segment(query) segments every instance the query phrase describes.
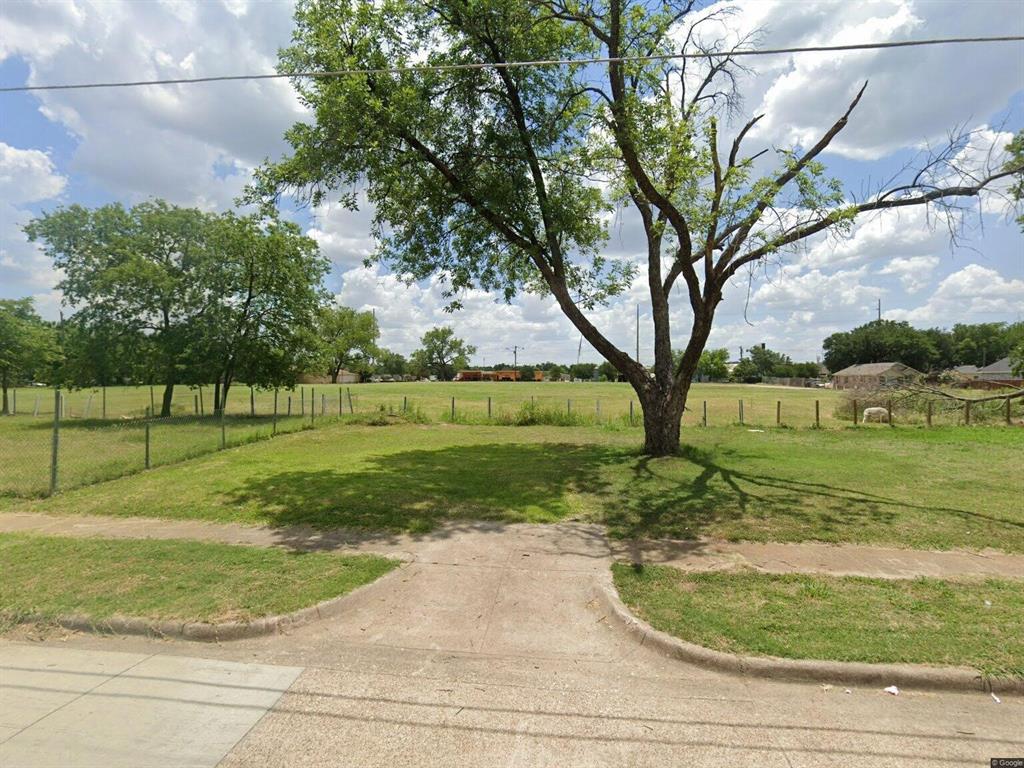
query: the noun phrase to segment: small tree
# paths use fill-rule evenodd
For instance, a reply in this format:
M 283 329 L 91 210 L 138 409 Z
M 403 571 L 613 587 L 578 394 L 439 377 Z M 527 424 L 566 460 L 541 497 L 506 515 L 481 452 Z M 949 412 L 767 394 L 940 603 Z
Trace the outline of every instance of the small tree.
M 606 361 L 604 361 L 598 368 L 599 375 L 604 381 L 614 382 L 618 380 L 618 372 L 613 365 Z
M 587 381 L 593 379 L 596 370 L 598 366 L 594 363 L 577 363 L 569 366 L 569 371 L 572 378 Z
M 405 357 L 399 353 L 381 348 L 377 354 L 376 359 L 376 372 L 396 376 L 403 376 L 408 372 L 409 364 Z
M 722 381 L 728 379 L 729 373 L 727 364 L 729 351 L 725 348 L 705 349 L 700 356 L 696 372 L 700 378 L 713 381 Z
M 368 311 L 360 312 L 348 307 L 334 305 L 323 308 L 320 312 L 318 330 L 324 363 L 333 384 L 337 382 L 342 369 L 367 375 L 371 370 L 373 361 L 381 352 L 377 346 L 377 341 L 380 335 L 379 326 L 373 313 Z
M 0 299 L 0 388 L 2 392 L 1 415 L 9 415 L 9 388 L 45 373 L 52 373 L 51 367 L 60 357 L 53 328 L 42 320 L 36 312 L 31 298 L 16 299 Z
M 452 327 L 435 327 L 425 333 L 421 339 L 421 348 L 416 351 L 413 356 L 415 367 L 445 381 L 453 379 L 457 369 L 468 367 L 469 356 L 476 352 L 476 348 L 455 336 Z

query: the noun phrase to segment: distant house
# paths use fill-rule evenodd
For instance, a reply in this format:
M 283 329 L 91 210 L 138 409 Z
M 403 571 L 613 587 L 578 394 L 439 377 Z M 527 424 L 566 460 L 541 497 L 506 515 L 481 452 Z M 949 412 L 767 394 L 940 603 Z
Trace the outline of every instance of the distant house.
M 327 384 L 336 383 L 341 384 L 358 383 L 362 380 L 360 374 L 347 371 L 343 369 L 339 371 L 337 382 L 332 382 L 329 375 L 314 373 L 308 373 L 297 376 L 298 383 L 303 384 Z
M 980 369 L 976 366 L 972 365 L 961 365 L 953 368 L 951 373 L 970 378 L 975 378 Z
M 453 380 L 458 381 L 519 381 L 520 377 L 520 372 L 516 370 L 506 369 L 492 371 L 482 370 L 463 370 L 458 372 Z
M 833 389 L 877 389 L 916 379 L 924 376 L 920 372 L 899 362 L 880 362 L 855 365 L 850 366 L 833 374 L 832 381 Z
M 978 369 L 974 377 L 977 380 L 997 382 L 1015 386 L 1020 386 L 1024 385 L 1024 380 L 1019 376 L 1015 376 L 1012 371 L 1009 357 L 1007 356 L 987 366 Z

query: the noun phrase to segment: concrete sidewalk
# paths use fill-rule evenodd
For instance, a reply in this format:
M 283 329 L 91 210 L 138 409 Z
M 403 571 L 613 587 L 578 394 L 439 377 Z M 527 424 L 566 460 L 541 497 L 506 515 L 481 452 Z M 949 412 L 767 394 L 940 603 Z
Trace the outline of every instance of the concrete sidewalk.
M 186 539 L 258 546 L 277 546 L 306 551 L 373 552 L 420 563 L 457 562 L 492 567 L 515 563 L 514 550 L 523 547 L 540 547 L 539 557 L 557 557 L 560 570 L 604 570 L 612 560 L 672 565 L 687 570 L 713 570 L 742 567 L 773 573 L 814 573 L 892 578 L 934 577 L 939 578 L 987 577 L 1024 579 L 1024 556 L 993 551 L 930 551 L 849 544 L 728 542 L 712 540 L 680 541 L 668 540 L 624 541 L 607 538 L 602 526 L 583 523 L 564 523 L 544 525 L 491 523 L 471 521 L 447 523 L 428 533 L 416 535 L 317 529 L 305 526 L 278 528 L 221 523 L 124 517 L 42 515 L 33 513 L 1 512 L 0 532 L 31 532 L 68 536 L 118 538 Z
M 1024 697 L 1006 695 L 999 704 L 985 693 L 938 693 L 906 691 L 894 698 L 881 690 L 736 677 L 669 659 L 642 645 L 611 621 L 593 595 L 595 587 L 608 577 L 608 560 L 629 552 L 617 552 L 593 526 L 501 526 L 468 524 L 426 537 L 398 537 L 388 545 L 409 555 L 409 564 L 350 596 L 339 615 L 278 635 L 215 645 L 142 638 L 52 633 L 40 643 L 60 670 L 96 663 L 80 652 L 115 651 L 96 691 L 65 706 L 83 710 L 82 718 L 62 719 L 59 709 L 30 728 L 15 720 L 7 727 L 23 729 L 1 755 L 33 759 L 53 755 L 28 748 L 61 749 L 68 765 L 118 764 L 108 757 L 135 753 L 137 765 L 163 765 L 187 736 L 191 749 L 210 744 L 194 764 L 224 749 L 223 766 L 440 766 L 463 765 L 550 766 L 604 765 L 697 766 L 955 766 L 987 764 L 989 757 L 1024 753 Z M 143 679 L 126 681 L 132 695 L 97 729 L 95 719 L 122 699 L 101 697 L 111 675 L 138 675 L 141 666 L 159 661 L 174 672 L 157 674 L 152 693 Z M 187 688 L 198 674 L 208 674 L 206 693 L 230 704 L 209 735 L 207 712 L 223 712 Z M 218 676 L 224 668 L 265 682 L 260 696 Z M 9 662 L 25 645 L 0 641 L 0 666 L 26 666 Z M 263 718 L 259 716 L 300 668 L 305 670 Z M 669 560 L 680 552 L 664 547 L 641 555 Z M 32 638 L 33 630 L 22 627 L 12 637 Z
M 7 768 L 60 768 L 93 766 L 107 768 L 214 766 L 257 722 L 295 680 L 301 670 L 293 667 L 260 665 L 139 653 L 96 651 L 0 643 L 0 766 Z

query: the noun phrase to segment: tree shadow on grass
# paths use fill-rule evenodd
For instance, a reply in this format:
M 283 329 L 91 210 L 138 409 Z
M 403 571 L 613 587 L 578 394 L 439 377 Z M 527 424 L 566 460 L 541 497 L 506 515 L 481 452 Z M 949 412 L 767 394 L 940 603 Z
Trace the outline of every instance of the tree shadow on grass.
M 676 457 L 652 459 L 626 448 L 558 443 L 458 445 L 436 450 L 412 450 L 366 458 L 362 468 L 352 471 L 325 469 L 283 472 L 251 478 L 224 498 L 227 503 L 254 507 L 269 526 L 360 529 L 365 531 L 427 533 L 446 521 L 553 522 L 575 517 L 606 524 L 614 537 L 695 539 L 703 536 L 787 540 L 858 540 L 850 533 L 861 526 L 888 526 L 911 520 L 915 510 L 984 522 L 995 529 L 1020 537 L 1024 524 L 958 508 L 917 504 L 862 490 L 743 471 L 748 456 L 729 447 L 710 451 L 686 445 Z M 926 517 L 912 524 L 927 528 Z

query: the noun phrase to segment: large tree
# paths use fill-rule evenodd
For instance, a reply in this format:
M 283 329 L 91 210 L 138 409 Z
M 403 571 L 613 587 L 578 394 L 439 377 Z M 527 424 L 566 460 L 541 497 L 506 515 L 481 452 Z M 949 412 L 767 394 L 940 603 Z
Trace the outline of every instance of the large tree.
M 307 369 L 318 353 L 317 341 L 310 329 L 314 326 L 325 297 L 321 284 L 329 265 L 320 254 L 316 242 L 302 234 L 298 225 L 273 217 L 239 216 L 229 212 L 209 220 L 205 236 L 206 257 L 196 279 L 208 288 L 210 304 L 203 318 L 192 329 L 193 364 L 188 368 L 189 384 L 215 383 L 214 408 L 223 409 L 231 386 L 238 379 L 257 386 L 281 386 L 293 384 L 297 375 Z
M 331 194 L 354 206 L 357 189 L 364 188 L 375 212 L 380 258 L 411 280 L 439 276 L 457 308 L 460 293 L 473 286 L 501 292 L 507 300 L 522 290 L 551 295 L 575 327 L 633 386 L 643 409 L 646 452 L 658 455 L 675 452 L 688 391 L 726 285 L 734 275 L 821 232 L 846 230 L 857 215 L 972 196 L 1012 170 L 958 169 L 958 152 L 942 153 L 862 202 L 851 199 L 825 175 L 819 157 L 846 125 L 865 90 L 851 76 L 850 94 L 837 95 L 837 118 L 812 145 L 783 150 L 754 164 L 768 149 L 747 150 L 743 140 L 762 116 L 753 116 L 726 141 L 720 117 L 735 105 L 736 61 L 728 55 L 689 60 L 664 56 L 701 51 L 708 14 L 691 14 L 698 1 L 653 3 L 625 0 L 455 0 L 431 2 L 400 0 L 305 0 L 298 3 L 293 45 L 281 54 L 281 70 L 292 73 L 362 70 L 361 74 L 293 79 L 314 118 L 287 131 L 293 154 L 257 172 L 252 198 L 268 200 L 295 190 L 317 203 Z M 650 370 L 617 346 L 589 319 L 588 310 L 626 289 L 638 271 L 648 288 L 653 316 L 654 366 Z M 646 235 L 646 257 L 641 264 L 602 257 L 608 214 L 618 206 L 633 206 Z M 670 302 L 677 284 L 690 312 L 684 336 L 672 333 Z M 508 62 L 595 58 L 602 62 L 521 67 Z M 683 353 L 673 362 L 672 343 L 679 342 Z M 423 63 L 448 69 L 415 70 Z
M 24 228 L 31 241 L 39 241 L 65 277 L 57 284 L 68 306 L 85 309 L 96 323 L 119 327 L 129 333 L 146 333 L 155 355 L 154 367 L 164 388 L 160 415 L 169 417 L 174 387 L 180 381 L 188 356 L 190 338 L 196 322 L 210 309 L 212 298 L 207 283 L 199 278 L 206 258 L 205 235 L 212 216 L 194 209 L 179 208 L 162 201 L 151 201 L 126 209 L 117 203 L 93 209 L 75 205 L 45 214 L 33 220 Z
M 317 329 L 318 340 L 321 347 L 322 362 L 333 383 L 337 383 L 341 369 L 366 374 L 371 371 L 373 360 L 381 353 L 376 343 L 380 335 L 379 326 L 373 313 L 369 311 L 361 312 L 348 307 L 333 305 L 322 308 L 319 314 Z
M 0 388 L 2 395 L 0 414 L 9 415 L 9 388 L 32 380 L 41 375 L 49 376 L 52 372 L 52 367 L 60 356 L 53 327 L 42 320 L 36 312 L 31 298 L 17 299 L 0 299 Z
M 449 327 L 435 327 L 425 333 L 421 339 L 421 348 L 413 353 L 413 367 L 420 372 L 425 372 L 442 380 L 451 380 L 458 369 L 468 367 L 469 357 L 477 351 L 474 346 L 466 344 L 463 340 L 455 336 L 453 329 Z

